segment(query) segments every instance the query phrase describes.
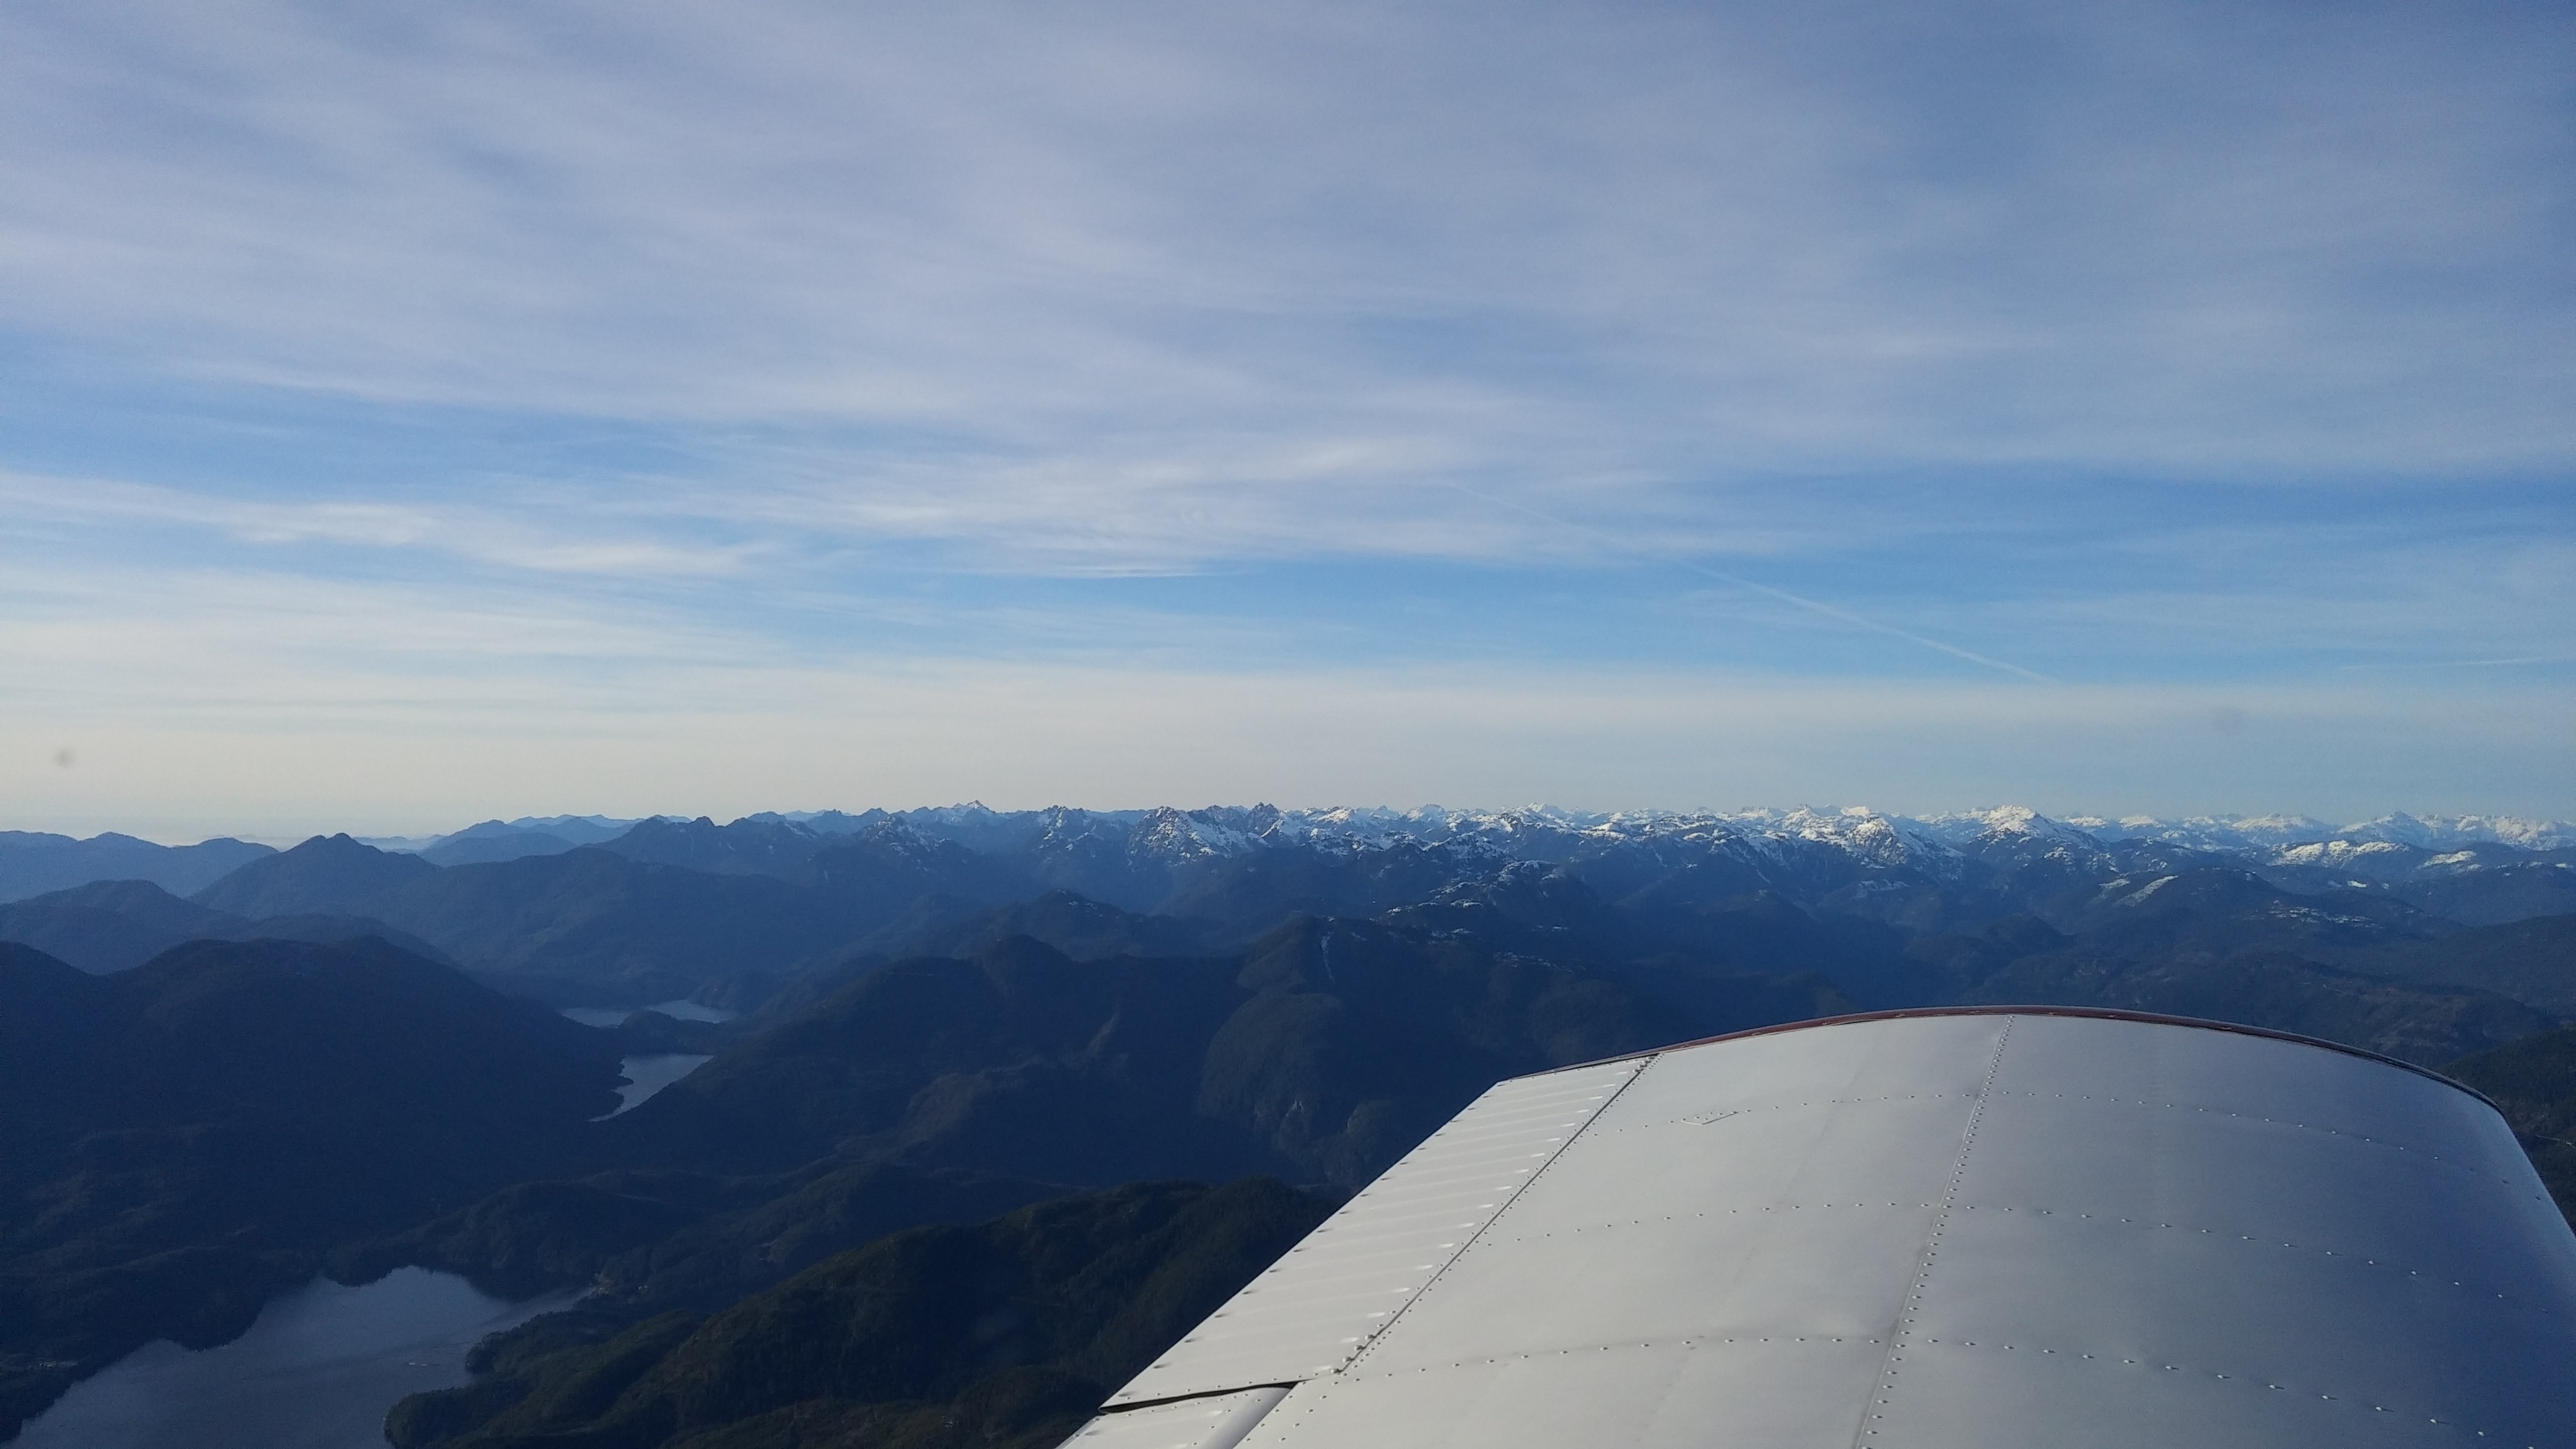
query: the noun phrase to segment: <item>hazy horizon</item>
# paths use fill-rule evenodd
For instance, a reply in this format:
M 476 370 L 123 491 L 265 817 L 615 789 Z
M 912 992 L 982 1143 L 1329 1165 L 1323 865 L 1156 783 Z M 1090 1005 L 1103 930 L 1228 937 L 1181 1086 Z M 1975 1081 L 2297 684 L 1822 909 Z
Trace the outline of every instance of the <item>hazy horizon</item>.
M 389 849 L 410 848 L 487 824 L 574 819 L 603 820 L 623 826 L 654 817 L 671 820 L 709 819 L 723 825 L 753 816 L 809 817 L 838 811 L 845 814 L 930 812 L 980 806 L 1005 814 L 1059 808 L 1104 815 L 1138 814 L 1166 808 L 1184 811 L 1246 809 L 1267 805 L 1289 812 L 1366 811 L 1441 811 L 1479 815 L 1536 812 L 1574 816 L 1657 815 L 1747 818 L 1768 814 L 1867 815 L 1929 821 L 1950 821 L 2027 809 L 2047 819 L 2097 831 L 2147 824 L 2307 822 L 2333 833 L 2351 832 L 2404 817 L 2446 828 L 2462 822 L 2576 829 L 2576 822 L 2529 812 L 2443 812 L 2380 810 L 2365 816 L 2322 816 L 2296 810 L 2251 810 L 2166 814 L 2043 809 L 2020 802 L 1993 802 L 1942 810 L 1906 811 L 1843 802 L 1589 808 L 1557 802 L 1527 802 L 1517 805 L 1462 805 L 1440 802 L 1399 805 L 1345 801 L 1320 804 L 1251 800 L 1102 805 L 1049 801 L 1042 805 L 1001 804 L 973 798 L 931 804 L 767 807 L 739 812 L 646 811 L 629 814 L 594 811 L 500 814 L 409 828 L 375 829 L 341 823 L 324 823 L 280 831 L 163 829 L 159 834 L 113 826 L 58 828 L 0 820 L 0 830 L 88 839 L 103 833 L 121 834 L 168 847 L 226 838 L 285 848 L 319 837 L 344 835 Z

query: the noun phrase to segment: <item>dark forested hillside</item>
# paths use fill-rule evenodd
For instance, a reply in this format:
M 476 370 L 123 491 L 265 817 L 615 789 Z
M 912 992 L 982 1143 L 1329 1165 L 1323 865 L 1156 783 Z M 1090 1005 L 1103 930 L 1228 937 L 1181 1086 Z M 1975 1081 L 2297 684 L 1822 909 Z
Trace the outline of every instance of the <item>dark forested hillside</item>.
M 2505 995 L 2560 1016 L 2576 1016 L 2576 914 L 2515 921 L 2475 928 L 2432 942 L 2398 942 L 2354 956 L 2349 965 L 2378 974 L 2420 984 L 2477 989 Z
M 876 922 L 839 902 L 765 876 L 715 874 L 631 860 L 599 848 L 496 863 L 463 865 L 428 874 L 370 903 L 383 918 L 440 946 L 468 967 L 507 989 L 557 1003 L 648 1003 L 687 995 L 714 981 L 736 975 L 769 976 L 850 942 Z
M 228 874 L 191 896 L 200 905 L 251 918 L 291 914 L 359 914 L 368 902 L 435 872 L 438 868 L 414 855 L 383 852 L 342 834 L 309 839 L 293 849 L 260 858 Z
M 2452 1063 L 2447 1071 L 2492 1098 L 2522 1136 L 2538 1170 L 2572 1225 L 2576 1225 L 2576 1026 L 2519 1040 Z
M 309 1277 L 332 1244 L 388 1231 L 559 1163 L 589 1118 L 613 1108 L 617 1061 L 606 1036 L 481 989 L 452 970 L 371 940 L 338 944 L 193 942 L 132 970 L 96 977 L 23 947 L 0 944 L 0 1326 L 0 1425 L 47 1402 L 72 1377 L 160 1335 L 198 1346 L 221 1342 L 244 1329 L 268 1294 Z
M 1297 920 L 1235 957 L 1072 959 L 1028 937 L 1005 938 L 967 959 L 917 958 L 875 967 L 800 1015 L 732 1050 L 608 1129 L 622 1154 L 662 1162 L 774 1169 L 831 1150 L 1094 1184 L 1158 1175 L 1226 1176 L 1255 1169 L 1356 1187 L 1496 1079 L 1670 1040 L 1832 1012 L 1845 1004 L 1820 977 L 1737 976 L 1713 969 L 1661 995 L 1631 984 L 1616 970 L 1553 962 L 1472 940 L 1374 924 Z
M 477 1352 L 485 1377 L 469 1388 L 413 1397 L 395 1408 L 387 1429 L 398 1449 L 531 1449 L 540 1444 L 612 1444 L 644 1449 L 680 1442 L 764 1449 L 826 1444 L 893 1444 L 915 1449 L 1044 1449 L 1074 1431 L 1103 1398 L 1314 1226 L 1331 1204 L 1262 1178 L 1217 1188 L 1158 1182 L 1065 1198 L 975 1226 L 918 1228 L 826 1260 L 709 1318 L 676 1311 L 620 1326 L 563 1314 L 494 1339 Z
M 438 948 L 378 920 L 329 914 L 289 914 L 250 918 L 177 898 L 147 880 L 98 881 L 0 906 L 0 940 L 25 944 L 91 973 L 113 972 L 139 965 L 173 946 L 192 940 L 296 940 L 324 943 L 373 936 L 432 960 L 447 960 Z

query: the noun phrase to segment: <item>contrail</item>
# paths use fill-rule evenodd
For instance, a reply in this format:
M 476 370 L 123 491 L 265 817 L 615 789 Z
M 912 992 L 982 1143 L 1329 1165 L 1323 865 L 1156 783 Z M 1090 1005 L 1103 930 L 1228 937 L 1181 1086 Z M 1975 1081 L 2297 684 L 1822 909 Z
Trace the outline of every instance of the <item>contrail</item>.
M 1513 500 L 1491 496 L 1452 482 L 1443 482 L 1444 486 L 1490 505 L 1515 510 L 1560 529 L 1583 534 L 1620 552 L 1673 565 L 1732 586 L 1754 592 L 1860 629 L 1893 637 L 1943 654 L 2034 682 L 2055 683 L 2050 676 L 1851 612 L 1840 607 L 1687 560 L 1656 557 L 1603 530 L 1560 518 Z

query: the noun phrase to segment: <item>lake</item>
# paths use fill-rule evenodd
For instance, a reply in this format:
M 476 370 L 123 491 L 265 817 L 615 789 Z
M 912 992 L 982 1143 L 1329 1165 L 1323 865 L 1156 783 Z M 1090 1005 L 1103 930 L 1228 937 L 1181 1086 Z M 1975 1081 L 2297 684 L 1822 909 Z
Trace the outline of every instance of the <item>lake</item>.
M 23 1430 L 19 1449 L 384 1449 L 382 1417 L 405 1394 L 466 1383 L 465 1353 L 483 1336 L 569 1304 L 578 1295 L 566 1293 L 515 1305 L 481 1294 L 456 1275 L 404 1267 L 363 1288 L 317 1280 L 270 1303 L 243 1337 L 219 1348 L 192 1352 L 165 1340 L 151 1343 L 76 1386 Z M 711 1059 L 698 1053 L 624 1057 L 617 1115 L 631 1109 Z M 722 1021 L 734 1014 L 681 1001 L 651 1008 L 681 1020 Z M 564 1014 L 593 1025 L 612 1026 L 632 1009 L 574 1009 Z
M 466 1352 L 483 1336 L 568 1305 L 579 1295 L 569 1291 L 514 1305 L 481 1293 L 457 1275 L 404 1267 L 369 1285 L 354 1288 L 319 1279 L 268 1304 L 250 1330 L 230 1344 L 199 1352 L 163 1340 L 147 1345 L 76 1386 L 24 1429 L 19 1449 L 383 1449 L 382 1420 L 394 1403 L 409 1393 L 464 1384 Z
M 595 1121 L 625 1113 L 711 1059 L 704 1054 L 659 1054 L 623 1058 L 621 1066 L 625 1079 L 618 1087 L 620 1106 Z M 738 1013 L 679 999 L 646 1008 L 563 1008 L 560 1014 L 585 1025 L 612 1029 L 640 1010 L 651 1010 L 677 1020 L 718 1023 L 733 1019 Z
M 621 1100 L 620 1106 L 596 1121 L 623 1114 L 713 1058 L 693 1053 L 623 1057 L 621 1067 L 625 1080 L 617 1087 Z

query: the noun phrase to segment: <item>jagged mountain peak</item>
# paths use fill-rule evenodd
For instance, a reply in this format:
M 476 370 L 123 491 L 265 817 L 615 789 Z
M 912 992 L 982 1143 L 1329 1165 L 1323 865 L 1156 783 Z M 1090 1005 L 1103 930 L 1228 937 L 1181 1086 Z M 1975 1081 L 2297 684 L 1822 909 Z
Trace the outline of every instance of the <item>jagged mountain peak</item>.
M 1128 837 L 1129 854 L 1143 857 L 1176 860 L 1232 856 L 1281 840 L 1284 815 L 1274 806 L 1263 804 L 1250 807 L 1213 806 L 1187 811 L 1165 806 L 1151 811 L 1133 826 Z
M 1947 843 L 1976 839 L 1995 840 L 2018 839 L 2079 840 L 2088 845 L 2099 846 L 2103 837 L 2080 822 L 2052 818 L 2027 805 L 2006 805 L 1987 810 L 1950 813 L 1925 817 L 1918 822 L 1929 834 Z

